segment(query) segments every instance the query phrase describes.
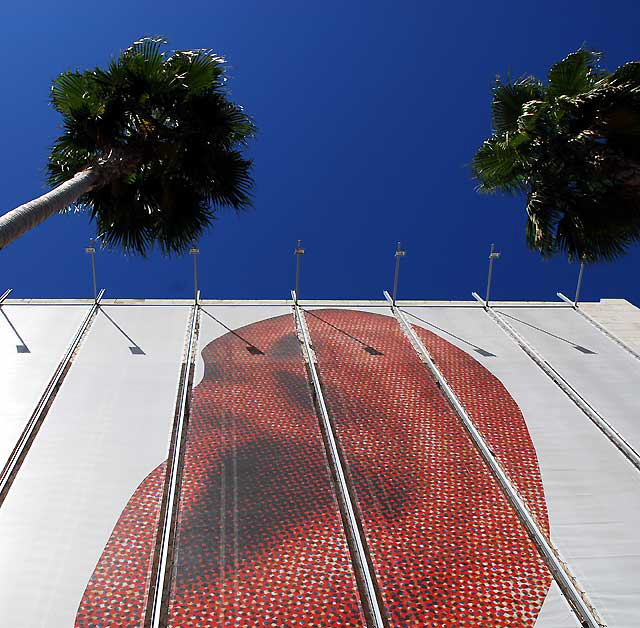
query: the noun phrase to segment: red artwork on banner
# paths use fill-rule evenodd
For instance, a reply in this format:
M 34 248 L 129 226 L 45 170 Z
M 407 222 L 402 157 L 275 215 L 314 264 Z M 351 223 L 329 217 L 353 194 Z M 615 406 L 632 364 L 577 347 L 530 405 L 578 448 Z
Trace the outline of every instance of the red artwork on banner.
M 365 626 L 350 557 L 292 315 L 260 321 L 210 342 L 203 351 L 205 375 L 194 391 L 187 437 L 168 625 L 174 627 Z M 340 442 L 388 624 L 400 628 L 411 626 L 533 626 L 550 584 L 550 576 L 457 419 L 392 317 L 335 309 L 307 312 L 307 321 L 318 360 L 326 400 Z M 84 594 L 75 626 L 142 626 L 164 473 L 161 466 L 135 492 L 117 524 Z M 440 338 L 420 330 L 423 339 L 543 525 L 548 525 L 535 452 L 519 409 L 501 384 L 473 359 Z

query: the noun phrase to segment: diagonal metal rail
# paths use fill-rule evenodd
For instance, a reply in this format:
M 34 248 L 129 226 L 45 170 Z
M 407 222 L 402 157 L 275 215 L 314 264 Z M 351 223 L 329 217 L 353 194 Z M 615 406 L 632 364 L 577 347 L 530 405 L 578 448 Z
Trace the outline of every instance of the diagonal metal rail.
M 486 307 L 480 297 L 475 292 L 471 294 L 483 305 L 486 312 L 507 335 L 511 337 L 532 360 L 569 398 L 596 426 L 618 449 L 636 469 L 640 471 L 640 455 L 625 439 L 574 387 L 506 321 L 495 312 L 490 306 Z
M 337 487 L 340 493 L 341 500 L 345 507 L 346 523 L 348 536 L 354 541 L 354 551 L 359 571 L 363 578 L 363 587 L 366 598 L 366 603 L 374 628 L 384 628 L 385 624 L 378 601 L 373 575 L 370 568 L 366 552 L 351 497 L 338 449 L 337 441 L 324 399 L 315 359 L 304 314 L 299 305 L 296 293 L 292 291 L 293 304 L 296 326 L 301 336 L 307 359 L 312 382 L 329 448 L 329 458 L 337 479 Z
M 167 465 L 164 501 L 159 522 L 158 541 L 155 561 L 157 568 L 152 576 L 147 603 L 145 626 L 160 628 L 166 626 L 166 615 L 173 562 L 175 536 L 179 502 L 180 485 L 185 441 L 189 410 L 189 404 L 194 367 L 195 346 L 198 336 L 200 308 L 199 301 L 199 292 L 197 292 L 191 315 L 184 359 L 180 376 L 175 417 Z
M 597 329 L 611 340 L 618 345 L 635 358 L 640 360 L 640 353 L 639 353 L 629 346 L 621 339 L 605 327 L 598 322 L 581 308 L 562 293 L 558 292 L 557 295 L 560 299 L 566 302 L 579 314 L 589 322 Z
M 49 410 L 66 375 L 70 368 L 76 353 L 100 306 L 100 302 L 106 290 L 102 289 L 95 299 L 89 311 L 86 315 L 54 372 L 9 457 L 0 474 L 0 504 L 2 504 Z M 6 298 L 9 291 L 2 296 Z
M 606 625 L 597 612 L 556 548 L 540 527 L 524 501 L 501 466 L 444 376 L 431 357 L 428 351 L 389 294 L 385 290 L 384 295 L 399 325 L 420 357 L 437 381 L 444 395 L 455 411 L 478 451 L 498 482 L 505 496 L 515 511 L 518 517 L 568 602 L 584 628 L 605 628 Z
M 8 289 L 1 295 L 0 296 L 0 305 L 5 301 L 7 297 L 11 294 L 12 290 L 13 289 Z

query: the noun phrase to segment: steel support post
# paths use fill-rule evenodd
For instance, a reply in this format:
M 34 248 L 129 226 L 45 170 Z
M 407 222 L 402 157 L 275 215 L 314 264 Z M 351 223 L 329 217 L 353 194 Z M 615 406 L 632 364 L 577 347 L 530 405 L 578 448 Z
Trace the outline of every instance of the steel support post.
M 294 253 L 296 256 L 296 270 L 295 285 L 295 289 L 292 294 L 295 295 L 295 299 L 294 303 L 297 305 L 298 301 L 300 277 L 301 265 L 301 258 L 305 251 L 302 247 L 301 240 L 298 240 L 296 248 L 294 249 Z
M 200 252 L 200 249 L 196 247 L 195 242 L 189 252 L 193 257 L 193 265 L 194 287 L 194 295 L 195 303 L 198 304 L 199 300 L 198 296 L 199 292 L 198 285 L 198 277 L 197 256 Z
M 397 242 L 397 248 L 395 254 L 395 260 L 396 258 L 395 267 L 394 279 L 393 294 L 393 304 L 395 305 L 397 297 L 398 285 L 399 279 L 400 259 L 406 255 L 406 251 L 402 250 L 400 242 Z
M 95 240 L 91 239 L 88 247 L 85 248 L 85 252 L 89 254 L 91 259 L 92 284 L 93 286 L 93 298 L 95 302 L 97 299 L 97 285 L 96 281 L 95 258 Z
M 489 306 L 490 293 L 494 260 L 499 258 L 501 254 L 499 252 L 495 252 L 495 246 L 492 242 L 489 257 L 489 264 L 487 282 L 486 294 L 485 303 L 485 307 Z

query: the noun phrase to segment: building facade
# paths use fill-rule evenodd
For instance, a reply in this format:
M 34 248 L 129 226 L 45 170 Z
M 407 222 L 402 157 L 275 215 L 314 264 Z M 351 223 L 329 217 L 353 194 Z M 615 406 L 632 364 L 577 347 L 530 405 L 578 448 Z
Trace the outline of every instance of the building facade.
M 6 299 L 0 306 L 0 353 L 2 357 L 0 443 L 0 617 L 10 627 L 321 626 L 634 627 L 640 626 L 640 310 L 623 300 L 584 304 L 578 310 L 565 303 L 496 303 L 489 310 L 474 302 L 347 302 L 122 300 L 72 301 Z

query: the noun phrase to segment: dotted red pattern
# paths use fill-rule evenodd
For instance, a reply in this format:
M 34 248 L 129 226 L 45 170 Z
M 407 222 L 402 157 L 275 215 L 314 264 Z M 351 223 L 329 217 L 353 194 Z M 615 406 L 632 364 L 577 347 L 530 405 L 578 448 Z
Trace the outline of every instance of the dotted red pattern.
M 549 532 L 548 516 L 538 461 L 526 424 L 516 403 L 499 380 L 475 359 L 437 335 L 414 324 L 414 329 L 463 405 L 513 483 L 543 529 Z
M 245 343 L 230 333 L 210 343 L 203 352 L 205 376 L 194 392 L 186 446 L 174 581 L 169 608 L 169 625 L 174 627 L 231 626 L 241 628 L 255 626 L 364 626 L 364 622 L 337 503 L 332 490 L 329 473 L 292 314 L 249 325 L 241 330 L 242 337 L 257 347 L 263 354 L 248 351 Z
M 345 310 L 320 310 L 306 316 L 317 357 L 326 398 L 349 467 L 375 569 L 392 626 L 445 626 L 474 627 L 533 626 L 550 585 L 551 577 L 461 425 L 392 317 Z M 544 499 L 538 473 L 519 479 L 523 491 L 539 500 Z M 511 453 L 506 444 L 502 449 L 505 459 L 520 456 L 524 450 L 534 449 L 525 428 L 521 430 L 519 447 Z M 493 433 L 497 442 L 510 436 L 497 426 Z M 483 385 L 471 371 L 469 386 Z M 491 420 L 491 411 L 484 414 L 484 429 Z M 519 412 L 510 420 L 523 421 Z M 366 345 L 382 355 L 365 350 Z
M 158 520 L 161 506 L 165 467 L 164 463 L 147 476 L 130 499 L 118 520 L 83 595 L 75 620 L 75 628 L 99 628 L 114 627 L 133 628 L 142 626 L 143 622 Z
M 364 626 L 311 400 L 291 315 L 244 327 L 240 334 L 265 353 L 253 354 L 231 333 L 209 344 L 203 353 L 206 375 L 195 391 L 189 429 L 179 527 L 177 560 L 170 606 L 170 626 Z M 326 395 L 348 463 L 391 626 L 533 626 L 551 579 L 467 437 L 392 318 L 344 310 L 328 310 L 306 315 L 320 362 Z M 119 519 L 79 606 L 76 627 L 141 626 L 164 477 L 164 464 L 141 484 Z M 534 451 L 521 415 L 503 387 L 475 361 L 436 336 L 419 333 L 518 486 L 546 525 L 544 499 Z M 383 355 L 364 351 L 367 344 Z

